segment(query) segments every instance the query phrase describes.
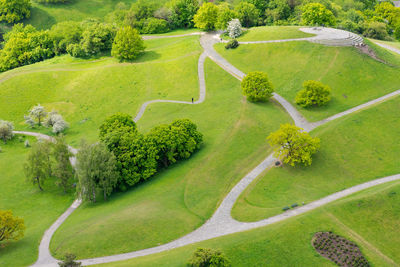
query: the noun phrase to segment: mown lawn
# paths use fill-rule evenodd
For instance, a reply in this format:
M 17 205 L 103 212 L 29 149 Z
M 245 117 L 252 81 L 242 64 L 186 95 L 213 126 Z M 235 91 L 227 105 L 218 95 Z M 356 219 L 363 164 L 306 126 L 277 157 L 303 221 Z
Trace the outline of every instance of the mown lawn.
M 313 131 L 312 135 L 321 138 L 321 148 L 314 158 L 312 166 L 308 167 L 295 167 L 285 166 L 281 168 L 274 168 L 268 171 L 258 179 L 252 183 L 241 196 L 235 205 L 232 214 L 236 219 L 246 221 L 256 221 L 282 212 L 283 207 L 296 203 L 309 202 L 354 185 L 385 176 L 400 173 L 400 144 L 397 140 L 400 135 L 400 119 L 398 112 L 400 105 L 400 96 L 368 109 L 331 122 Z
M 332 100 L 327 106 L 304 109 L 297 106 L 300 112 L 308 119 L 312 121 L 317 121 L 391 92 L 400 89 L 398 78 L 400 74 L 399 62 L 400 56 L 392 55 L 395 66 L 389 61 L 390 65 L 381 63 L 364 54 L 360 53 L 355 47 L 330 47 L 306 42 L 293 42 L 273 44 L 255 44 L 241 45 L 236 49 L 228 50 L 224 49 L 223 44 L 216 44 L 216 50 L 232 64 L 246 73 L 253 71 L 263 71 L 267 73 L 275 87 L 275 90 L 289 101 L 294 104 L 294 99 L 298 91 L 302 89 L 302 83 L 306 80 L 318 80 L 332 87 Z M 376 46 L 374 49 L 378 50 L 378 55 L 387 55 L 386 51 Z
M 0 210 L 12 210 L 14 215 L 24 219 L 26 227 L 25 235 L 21 240 L 7 244 L 4 248 L 0 244 L 0 266 L 26 266 L 34 263 L 37 258 L 39 243 L 44 232 L 67 208 L 72 202 L 74 197 L 74 193 L 64 194 L 62 189 L 55 186 L 54 181 L 50 180 L 46 181 L 43 192 L 40 192 L 37 186 L 27 182 L 23 170 L 23 166 L 28 152 L 30 148 L 24 148 L 24 142 L 17 141 L 18 135 L 14 139 L 6 144 L 1 143 L 2 152 L 0 154 Z M 30 143 L 33 144 L 36 140 L 29 138 Z
M 121 253 L 154 246 L 171 241 L 192 231 L 205 222 L 212 214 L 220 202 L 236 182 L 271 152 L 267 144 L 265 138 L 270 132 L 279 128 L 279 124 L 290 121 L 288 115 L 275 103 L 253 104 L 246 102 L 241 94 L 240 85 L 238 81 L 209 60 L 206 60 L 207 97 L 205 102 L 199 105 L 159 104 L 152 105 L 139 122 L 139 129 L 144 132 L 160 123 L 169 122 L 177 118 L 188 118 L 194 121 L 204 135 L 204 146 L 189 159 L 163 171 L 149 181 L 123 194 L 114 195 L 109 202 L 95 205 L 84 205 L 71 215 L 56 233 L 51 243 L 51 250 L 54 256 L 59 257 L 67 251 L 73 252 L 80 258 L 84 258 Z
M 239 41 L 257 41 L 278 40 L 283 39 L 302 38 L 314 36 L 314 35 L 303 32 L 299 30 L 302 27 L 294 26 L 262 26 L 260 27 L 256 27 L 250 28 L 244 32 L 241 36 L 236 39 Z
M 398 182 L 378 186 L 358 193 L 311 212 L 287 220 L 279 223 L 245 232 L 230 235 L 202 242 L 161 253 L 120 262 L 115 262 L 96 266 L 111 266 L 115 267 L 130 266 L 185 266 L 195 249 L 201 247 L 221 249 L 231 261 L 233 266 L 337 266 L 318 254 L 311 245 L 311 240 L 314 233 L 321 231 L 332 231 L 357 243 L 366 257 L 373 266 L 395 266 L 400 264 L 400 250 L 399 246 L 400 238 L 398 223 L 400 219 L 400 186 Z
M 130 114 L 134 117 L 142 104 L 146 101 L 154 99 L 170 99 L 190 101 L 192 97 L 198 98 L 198 89 L 197 64 L 201 49 L 198 40 L 199 36 L 151 40 L 146 41 L 147 49 L 143 55 L 132 63 L 120 63 L 111 57 L 102 57 L 90 60 L 74 59 L 67 55 L 0 74 L 0 112 L 2 119 L 13 121 L 18 130 L 31 130 L 24 122 L 23 117 L 31 107 L 39 103 L 45 106 L 48 111 L 55 110 L 59 111 L 70 125 L 70 129 L 66 133 L 67 141 L 73 146 L 77 146 L 82 137 L 92 141 L 97 140 L 98 127 L 106 117 L 117 112 L 124 112 Z M 51 135 L 50 130 L 46 129 L 39 130 Z
M 126 4 L 129 8 L 132 3 L 136 2 L 136 0 L 117 0 L 119 1 L 111 0 L 72 0 L 65 3 L 55 4 L 42 4 L 32 1 L 31 17 L 23 22 L 32 25 L 40 29 L 47 29 L 58 22 L 71 20 L 76 21 L 81 21 L 87 19 L 99 19 L 101 22 L 111 12 L 115 10 L 117 4 L 121 2 Z M 167 0 L 148 0 L 146 1 L 158 3 L 161 5 Z
M 400 42 L 398 41 L 387 41 L 377 40 L 373 40 L 374 42 L 384 44 L 392 47 L 398 49 L 400 49 Z

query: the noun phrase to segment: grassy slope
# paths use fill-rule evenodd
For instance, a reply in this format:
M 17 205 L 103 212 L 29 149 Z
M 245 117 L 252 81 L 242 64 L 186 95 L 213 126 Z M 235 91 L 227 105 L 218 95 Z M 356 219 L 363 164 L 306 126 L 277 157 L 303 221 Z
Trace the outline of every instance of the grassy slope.
M 64 195 L 61 189 L 55 187 L 52 181 L 47 181 L 44 192 L 40 192 L 38 187 L 26 182 L 23 170 L 23 165 L 26 156 L 29 149 L 25 148 L 23 143 L 15 139 L 5 145 L 1 142 L 1 146 L 3 151 L 0 155 L 0 210 L 12 210 L 15 216 L 24 218 L 26 227 L 25 237 L 17 242 L 12 242 L 4 248 L 0 247 L 0 266 L 26 266 L 33 263 L 37 257 L 37 252 L 40 240 L 44 232 L 55 220 L 58 216 L 62 214 L 71 203 L 73 199 L 73 194 Z M 33 143 L 34 139 L 29 138 L 30 142 Z
M 192 37 L 150 40 L 146 42 L 147 52 L 133 63 L 121 63 L 111 58 L 106 57 L 95 60 L 89 60 L 74 59 L 69 56 L 58 57 L 36 64 L 0 74 L 0 112 L 2 119 L 14 121 L 17 129 L 31 130 L 23 123 L 23 116 L 32 106 L 40 103 L 50 110 L 54 109 L 59 111 L 71 125 L 67 133 L 68 142 L 75 147 L 82 137 L 92 140 L 96 140 L 98 127 L 105 117 L 118 112 L 125 112 L 134 116 L 144 101 L 155 99 L 173 99 L 190 101 L 191 97 L 198 98 L 197 63 L 201 48 L 198 42 L 198 36 Z M 50 133 L 48 129 L 43 132 Z
M 388 45 L 394 48 L 399 49 L 400 49 L 400 42 L 398 41 L 387 41 L 377 40 L 373 40 L 374 42 Z
M 314 35 L 306 33 L 299 30 L 300 27 L 294 26 L 263 26 L 261 27 L 255 27 L 251 28 L 243 33 L 238 39 L 238 41 L 253 41 L 274 40 L 310 37 Z
M 242 45 L 238 48 L 233 50 L 225 50 L 221 44 L 216 45 L 217 51 L 234 65 L 244 72 L 255 71 L 264 71 L 268 74 L 278 93 L 294 104 L 295 94 L 302 89 L 302 83 L 306 80 L 318 80 L 332 87 L 332 100 L 328 105 L 323 107 L 306 109 L 298 107 L 300 112 L 311 121 L 319 120 L 393 91 L 400 89 L 398 79 L 400 72 L 400 67 L 392 67 L 376 61 L 352 47 L 329 47 L 307 42 L 290 42 L 275 44 L 260 44 Z M 398 55 L 396 59 L 400 59 Z
M 398 113 L 400 106 L 400 97 L 398 97 L 358 113 L 347 116 L 316 129 L 312 134 L 321 138 L 321 150 L 315 157 L 311 167 L 292 167 L 286 166 L 282 168 L 270 170 L 253 183 L 242 195 L 233 209 L 233 216 L 238 219 L 246 221 L 255 221 L 279 213 L 284 206 L 296 203 L 309 202 L 345 188 L 370 180 L 388 175 L 400 173 L 400 159 L 398 155 L 400 151 L 400 143 L 396 141 L 400 133 L 400 120 Z
M 333 203 L 326 207 L 292 218 L 280 223 L 249 231 L 202 242 L 165 252 L 125 261 L 99 265 L 116 267 L 129 266 L 184 266 L 195 249 L 199 247 L 208 247 L 221 249 L 231 261 L 233 266 L 337 266 L 317 254 L 311 245 L 311 239 L 314 233 L 320 231 L 332 231 L 356 242 L 373 266 L 394 266 L 390 260 L 400 264 L 400 249 L 397 245 L 400 241 L 398 222 L 400 218 L 400 184 L 398 182 L 379 186 L 359 193 Z
M 117 0 L 119 1 L 111 0 L 72 0 L 67 3 L 61 4 L 40 4 L 32 1 L 31 17 L 23 22 L 31 24 L 40 29 L 45 29 L 49 28 L 55 23 L 68 20 L 81 21 L 85 19 L 92 18 L 103 20 L 106 15 L 114 10 L 116 6 L 119 2 L 123 2 L 129 6 L 137 0 Z M 158 3 L 166 2 L 166 0 L 146 0 Z
M 150 247 L 173 240 L 199 227 L 213 212 L 221 200 L 235 183 L 266 156 L 270 150 L 266 143 L 265 138 L 268 133 L 278 128 L 280 123 L 291 121 L 280 107 L 272 103 L 258 104 L 251 104 L 245 101 L 241 95 L 239 82 L 209 60 L 206 63 L 207 99 L 202 105 L 154 104 L 139 122 L 139 128 L 144 132 L 155 125 L 164 122 L 169 122 L 174 119 L 185 117 L 189 118 L 198 124 L 200 131 L 204 133 L 205 142 L 201 150 L 188 160 L 164 171 L 149 181 L 124 194 L 113 196 L 109 202 L 96 205 L 85 205 L 72 214 L 56 233 L 51 244 L 51 251 L 58 257 L 68 250 L 83 258 L 120 253 Z

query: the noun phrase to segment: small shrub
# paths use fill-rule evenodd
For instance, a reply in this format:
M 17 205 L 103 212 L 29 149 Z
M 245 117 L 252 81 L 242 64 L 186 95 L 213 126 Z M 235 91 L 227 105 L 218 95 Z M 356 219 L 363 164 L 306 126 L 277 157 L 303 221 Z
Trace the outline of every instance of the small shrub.
M 0 139 L 4 141 L 5 144 L 7 141 L 12 139 L 14 135 L 13 132 L 14 128 L 13 123 L 6 121 L 0 120 Z
M 364 36 L 371 38 L 382 40 L 388 40 L 389 38 L 388 32 L 387 31 L 386 24 L 382 22 L 370 22 L 364 32 Z
M 192 257 L 189 261 L 187 265 L 191 267 L 203 267 L 207 266 L 220 267 L 227 267 L 231 266 L 230 262 L 222 252 L 218 250 L 215 250 L 207 248 L 198 248 L 194 253 Z
M 225 49 L 233 49 L 238 47 L 239 46 L 239 42 L 235 39 L 232 39 L 234 40 L 230 40 L 225 46 Z
M 24 145 L 26 148 L 30 147 L 30 143 L 29 140 L 25 140 Z
M 285 207 L 281 209 L 284 211 L 286 211 L 290 209 L 290 207 L 286 206 Z
M 291 209 L 292 208 L 298 207 L 298 205 L 299 204 L 295 203 L 291 205 Z
M 81 263 L 75 261 L 76 257 L 74 254 L 68 253 L 66 254 L 65 255 L 63 261 L 58 263 L 59 266 L 62 267 L 80 267 L 81 265 Z
M 318 81 L 308 80 L 310 81 L 305 81 L 303 84 L 303 89 L 296 94 L 295 103 L 303 107 L 318 106 L 326 105 L 325 104 L 330 101 L 331 97 L 330 95 L 331 89 L 330 87 Z

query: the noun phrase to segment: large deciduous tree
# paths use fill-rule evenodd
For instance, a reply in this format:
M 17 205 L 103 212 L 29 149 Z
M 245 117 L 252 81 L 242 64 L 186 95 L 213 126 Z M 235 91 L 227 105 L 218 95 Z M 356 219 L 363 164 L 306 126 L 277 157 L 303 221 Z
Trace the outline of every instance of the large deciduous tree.
M 332 26 L 336 25 L 336 19 L 333 13 L 329 10 L 322 4 L 318 3 L 308 3 L 310 4 L 306 4 L 303 8 L 303 11 L 301 17 L 303 23 L 307 25 L 323 25 Z
M 203 4 L 199 9 L 194 17 L 193 21 L 194 21 L 196 27 L 203 30 L 210 31 L 215 30 L 216 22 L 217 24 L 218 14 L 218 7 L 213 3 L 203 3 Z
M 0 242 L 13 240 L 15 241 L 21 239 L 24 235 L 25 228 L 24 220 L 21 218 L 13 216 L 13 215 L 12 211 L 6 211 L 0 210 Z
M 287 163 L 293 166 L 298 163 L 302 163 L 307 166 L 312 164 L 312 155 L 317 152 L 320 146 L 320 139 L 316 137 L 314 138 L 309 135 L 309 133 L 303 131 L 303 129 L 291 124 L 283 124 L 278 131 L 271 133 L 267 138 L 271 146 L 275 147 L 275 156 L 283 160 L 284 163 Z
M 259 17 L 259 10 L 251 3 L 245 2 L 241 2 L 234 8 L 237 13 L 240 21 L 244 27 L 251 27 L 257 25 Z
M 267 101 L 272 95 L 274 91 L 272 83 L 269 80 L 267 74 L 262 72 L 256 71 L 255 72 L 251 72 L 242 80 L 241 84 L 243 95 L 247 96 L 247 99 L 253 102 L 263 101 Z
M 61 135 L 56 137 L 53 145 L 53 149 L 52 153 L 55 160 L 52 173 L 57 179 L 56 184 L 63 188 L 64 192 L 66 192 L 68 188 L 73 177 L 73 168 L 70 161 L 72 154 L 69 150 L 69 148 L 65 141 L 65 138 Z
M 43 191 L 42 185 L 45 179 L 49 178 L 52 174 L 51 164 L 51 145 L 49 141 L 44 140 L 40 140 L 34 145 L 33 145 L 28 155 L 27 160 L 24 166 L 26 176 L 28 181 L 32 182 L 33 184 L 37 184 L 40 190 Z
M 96 202 L 98 190 L 102 191 L 104 201 L 111 194 L 117 183 L 119 175 L 116 169 L 116 163 L 115 156 L 107 148 L 103 143 L 89 144 L 83 141 L 76 157 L 77 158 L 76 169 L 76 174 L 79 182 L 78 185 L 77 190 L 82 199 L 91 201 L 92 202 Z
M 130 26 L 126 26 L 119 29 L 114 40 L 112 47 L 112 55 L 120 60 L 132 60 L 136 58 L 143 52 L 145 48 L 145 44 L 138 31 Z
M 30 16 L 30 11 L 31 5 L 30 0 L 0 0 L 0 22 L 4 21 L 9 23 L 13 23 L 21 20 L 24 18 L 29 18 Z

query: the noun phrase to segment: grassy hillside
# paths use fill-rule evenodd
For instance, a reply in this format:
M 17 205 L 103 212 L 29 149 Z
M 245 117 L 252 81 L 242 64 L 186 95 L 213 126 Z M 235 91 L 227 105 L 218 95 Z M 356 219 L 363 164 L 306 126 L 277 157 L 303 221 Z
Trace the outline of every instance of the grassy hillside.
M 388 175 L 400 173 L 400 159 L 398 155 L 400 151 L 400 143 L 396 141 L 400 133 L 400 119 L 397 112 L 400 107 L 400 97 L 398 97 L 368 109 L 332 122 L 319 128 L 312 132 L 312 136 L 318 136 L 321 140 L 321 150 L 315 156 L 311 167 L 295 167 L 285 166 L 281 168 L 275 168 L 268 171 L 251 185 L 242 195 L 236 204 L 232 213 L 235 218 L 246 221 L 253 221 L 268 217 L 282 212 L 282 207 L 296 203 L 309 202 L 323 197 L 334 192 L 377 178 Z
M 263 26 L 261 27 L 254 27 L 247 30 L 238 38 L 238 41 L 258 41 L 275 40 L 284 39 L 299 38 L 310 37 L 314 35 L 306 33 L 299 30 L 302 27 L 294 26 Z
M 16 138 L 6 144 L 1 143 L 2 152 L 0 154 L 0 210 L 12 210 L 14 215 L 23 218 L 26 226 L 26 230 L 24 238 L 16 242 L 12 242 L 5 246 L 4 248 L 0 246 L 0 266 L 26 266 L 34 263 L 37 257 L 39 243 L 44 232 L 67 208 L 73 202 L 74 194 L 70 193 L 65 195 L 62 189 L 55 186 L 53 181 L 48 180 L 45 184 L 43 193 L 39 191 L 38 187 L 27 182 L 23 170 L 23 165 L 29 149 L 24 147 L 24 142 L 21 142 Z M 28 138 L 31 144 L 36 140 Z
M 222 199 L 237 181 L 260 162 L 270 151 L 265 139 L 269 132 L 277 129 L 282 122 L 290 122 L 289 118 L 281 108 L 273 103 L 251 104 L 244 100 L 241 94 L 240 85 L 238 81 L 209 60 L 206 63 L 207 96 L 205 102 L 199 105 L 153 104 L 139 122 L 139 128 L 144 132 L 158 123 L 169 122 L 177 118 L 188 118 L 194 121 L 204 135 L 204 144 L 200 151 L 188 160 L 180 163 L 160 173 L 149 181 L 128 192 L 113 196 L 109 202 L 96 205 L 84 205 L 71 215 L 56 233 L 51 243 L 51 251 L 58 257 L 68 250 L 76 254 L 80 258 L 84 258 L 125 252 L 150 247 L 173 240 L 199 227 L 206 219 L 210 217 Z
M 184 266 L 197 247 L 207 247 L 221 249 L 231 261 L 233 267 L 240 266 L 337 266 L 319 255 L 311 245 L 311 239 L 315 232 L 324 231 L 332 231 L 355 242 L 360 246 L 363 253 L 373 266 L 394 266 L 400 264 L 400 249 L 397 245 L 400 241 L 398 222 L 400 218 L 400 183 L 388 184 L 364 191 L 333 203 L 326 207 L 292 218 L 280 223 L 246 232 L 238 233 L 202 242 L 165 252 L 120 262 L 98 265 L 102 267 L 107 266 L 119 267 L 126 266 Z
M 144 101 L 155 99 L 170 99 L 190 101 L 193 96 L 196 100 L 199 93 L 197 70 L 198 57 L 202 51 L 198 41 L 198 36 L 192 37 L 150 40 L 146 41 L 147 51 L 133 63 L 120 63 L 111 57 L 103 57 L 93 60 L 74 59 L 68 55 L 51 59 L 43 62 L 6 72 L 0 75 L 0 113 L 2 119 L 13 121 L 17 129 L 31 130 L 24 122 L 23 117 L 31 107 L 39 103 L 43 105 L 50 111 L 54 109 L 60 112 L 70 124 L 70 128 L 66 133 L 68 142 L 73 146 L 77 146 L 81 138 L 97 141 L 98 127 L 106 117 L 117 112 L 124 112 L 135 116 Z M 44 133 L 51 134 L 49 130 L 43 129 Z
M 241 45 L 237 49 L 229 50 L 224 49 L 223 44 L 216 45 L 217 51 L 236 67 L 245 72 L 254 71 L 263 71 L 268 74 L 278 93 L 294 104 L 294 99 L 298 91 L 302 89 L 302 83 L 306 80 L 318 80 L 329 85 L 332 89 L 332 100 L 327 106 L 307 109 L 298 107 L 299 111 L 311 121 L 316 121 L 376 98 L 393 91 L 400 89 L 398 78 L 400 74 L 400 65 L 392 66 L 381 63 L 364 54 L 361 54 L 355 47 L 331 47 L 305 42 L 290 42 L 286 43 L 258 44 Z M 399 60 L 400 56 L 391 55 Z M 377 50 L 382 51 L 381 48 L 376 47 Z
M 137 0 L 72 0 L 62 4 L 42 4 L 32 1 L 31 17 L 23 22 L 27 24 L 31 24 L 39 29 L 47 29 L 58 22 L 69 20 L 80 21 L 91 18 L 103 20 L 107 14 L 113 11 L 118 3 L 122 2 L 129 6 Z M 146 0 L 157 3 L 162 4 L 167 0 Z

